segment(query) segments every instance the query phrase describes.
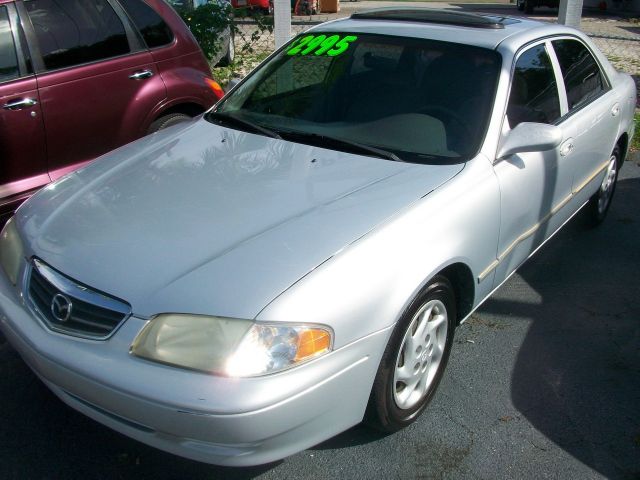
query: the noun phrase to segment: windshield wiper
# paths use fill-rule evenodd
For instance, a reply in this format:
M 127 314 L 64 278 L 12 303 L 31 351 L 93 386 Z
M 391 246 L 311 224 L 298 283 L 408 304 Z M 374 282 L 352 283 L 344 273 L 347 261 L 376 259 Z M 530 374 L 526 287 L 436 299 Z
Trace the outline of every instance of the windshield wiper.
M 219 125 L 226 124 L 233 124 L 240 127 L 244 130 L 248 130 L 254 133 L 258 133 L 272 138 L 281 139 L 283 138 L 276 132 L 248 120 L 227 113 L 212 111 L 205 115 L 206 120 Z
M 308 142 L 311 144 L 327 148 L 332 147 L 345 150 L 354 153 L 359 153 L 363 154 L 400 162 L 405 162 L 392 152 L 368 145 L 352 141 L 316 133 L 285 131 L 280 130 L 279 132 L 285 139 L 298 140 L 304 143 Z

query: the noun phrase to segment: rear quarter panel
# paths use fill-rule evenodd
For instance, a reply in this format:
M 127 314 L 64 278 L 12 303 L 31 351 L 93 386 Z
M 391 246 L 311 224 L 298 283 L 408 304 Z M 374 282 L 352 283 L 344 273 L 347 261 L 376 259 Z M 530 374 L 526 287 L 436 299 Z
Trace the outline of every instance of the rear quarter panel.
M 634 120 L 634 116 L 636 108 L 636 102 L 637 94 L 635 82 L 628 74 L 617 72 L 612 79 L 613 87 L 619 91 L 620 105 L 620 121 L 618 137 L 619 139 L 625 132 L 628 136 L 628 146 L 631 145 L 634 134 L 638 135 L 634 130 L 635 125 Z
M 148 0 L 149 4 L 162 16 L 174 33 L 174 39 L 171 44 L 149 50 L 165 84 L 167 91 L 167 100 L 160 104 L 150 113 L 145 122 L 145 132 L 149 124 L 167 109 L 180 104 L 189 103 L 199 105 L 202 111 L 206 110 L 216 102 L 218 98 L 204 81 L 205 77 L 211 78 L 211 70 L 197 42 L 186 25 L 172 7 L 161 0 Z
M 167 89 L 168 98 L 174 102 L 177 98 L 182 100 L 189 99 L 191 102 L 199 104 L 204 110 L 210 107 L 219 99 L 205 82 L 204 78 L 211 78 L 211 72 L 199 51 L 190 54 L 172 58 L 158 62 L 156 64 Z

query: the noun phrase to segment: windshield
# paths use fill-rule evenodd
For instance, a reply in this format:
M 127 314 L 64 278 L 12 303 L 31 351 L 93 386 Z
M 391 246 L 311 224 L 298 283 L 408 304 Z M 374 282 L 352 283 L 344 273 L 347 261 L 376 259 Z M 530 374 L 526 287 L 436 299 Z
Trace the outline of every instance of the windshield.
M 486 130 L 500 70 L 500 56 L 493 50 L 439 41 L 368 34 L 319 32 L 301 35 L 253 73 L 217 106 L 218 121 L 229 116 L 254 125 L 254 131 L 261 127 L 287 140 L 318 145 L 333 149 L 351 151 L 349 145 L 356 145 L 359 153 L 365 152 L 364 148 L 372 146 L 371 155 L 417 163 L 443 163 L 465 161 L 477 153 Z M 239 123 L 228 122 L 230 127 L 235 128 Z

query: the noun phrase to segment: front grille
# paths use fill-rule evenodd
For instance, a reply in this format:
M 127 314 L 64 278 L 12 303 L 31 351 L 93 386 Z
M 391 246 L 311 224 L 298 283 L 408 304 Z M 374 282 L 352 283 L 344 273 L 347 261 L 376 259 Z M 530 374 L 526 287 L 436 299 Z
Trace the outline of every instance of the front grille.
M 130 313 L 131 309 L 129 305 L 122 301 L 104 294 L 72 280 L 36 259 L 33 263 L 30 273 L 28 289 L 29 297 L 33 306 L 49 328 L 55 331 L 83 337 L 99 339 L 107 338 Z

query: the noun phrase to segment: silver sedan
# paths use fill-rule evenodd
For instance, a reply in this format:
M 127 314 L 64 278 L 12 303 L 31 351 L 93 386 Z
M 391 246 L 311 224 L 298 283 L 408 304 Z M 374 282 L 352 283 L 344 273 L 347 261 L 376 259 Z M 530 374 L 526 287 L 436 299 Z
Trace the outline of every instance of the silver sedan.
M 158 448 L 205 462 L 228 465 L 252 465 L 276 460 L 318 443 L 364 420 L 384 431 L 395 431 L 413 422 L 432 399 L 445 370 L 455 330 L 513 272 L 583 206 L 593 225 L 603 222 L 614 193 L 618 171 L 632 137 L 636 89 L 630 77 L 617 72 L 583 33 L 571 29 L 522 19 L 429 10 L 389 9 L 362 13 L 308 30 L 272 55 L 204 116 L 131 143 L 46 187 L 20 208 L 0 235 L 0 329 L 34 371 L 67 404 L 111 428 Z

